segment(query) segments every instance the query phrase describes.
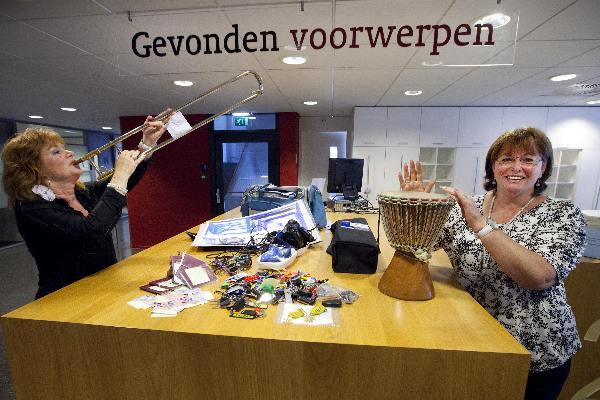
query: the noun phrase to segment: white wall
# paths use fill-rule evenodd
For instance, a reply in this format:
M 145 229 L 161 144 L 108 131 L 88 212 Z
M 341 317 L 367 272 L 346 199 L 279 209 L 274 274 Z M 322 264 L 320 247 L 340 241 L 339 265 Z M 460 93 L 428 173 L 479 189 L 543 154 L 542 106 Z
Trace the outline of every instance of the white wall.
M 600 207 L 598 200 L 600 189 L 600 107 L 550 107 L 548 111 L 547 127 L 546 132 L 554 147 L 562 147 L 573 148 L 582 150 L 577 168 L 577 180 L 575 196 L 575 203 L 583 209 L 592 209 Z
M 478 145 L 484 153 L 495 138 L 506 130 L 529 125 L 539 128 L 546 132 L 555 148 L 581 149 L 580 157 L 578 161 L 574 201 L 582 209 L 600 208 L 600 107 L 586 107 L 454 107 L 455 113 L 469 115 L 480 110 L 497 114 L 501 117 L 492 120 L 481 117 L 477 118 L 471 129 L 459 124 L 459 138 L 461 134 L 478 143 L 465 143 L 458 141 L 457 147 L 469 148 Z M 330 119 L 326 118 L 300 118 L 300 133 L 301 137 L 300 180 L 305 183 L 310 182 L 313 173 L 308 171 L 323 158 L 323 163 L 327 157 L 318 155 L 317 150 L 322 144 L 316 132 L 342 130 L 344 126 L 348 131 L 348 144 L 347 155 L 352 157 L 352 148 L 353 136 L 351 132 L 356 122 L 351 118 Z M 487 138 L 485 142 L 479 143 L 480 132 L 487 129 L 494 133 L 494 137 Z M 417 107 L 413 107 L 419 114 L 423 114 Z M 363 150 L 375 149 L 370 147 L 364 147 Z M 395 125 L 402 127 L 402 122 Z M 421 122 L 421 130 L 425 128 Z
M 350 145 L 348 142 L 353 125 L 353 117 L 300 117 L 299 124 L 300 143 L 299 160 L 299 185 L 308 185 L 314 177 L 327 177 L 328 168 L 329 150 L 329 146 L 338 146 L 338 156 L 341 158 L 350 154 Z

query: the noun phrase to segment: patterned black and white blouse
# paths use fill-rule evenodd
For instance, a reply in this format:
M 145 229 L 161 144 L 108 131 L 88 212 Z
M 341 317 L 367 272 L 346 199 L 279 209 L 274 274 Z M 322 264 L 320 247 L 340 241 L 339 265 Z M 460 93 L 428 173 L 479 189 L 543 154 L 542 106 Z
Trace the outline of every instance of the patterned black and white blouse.
M 526 289 L 520 286 L 503 272 L 473 232 L 469 229 L 458 205 L 454 207 L 437 243 L 436 248 L 442 247 L 447 253 L 455 271 L 458 282 L 532 354 L 531 371 L 539 372 L 560 366 L 575 354 L 581 347 L 574 316 L 566 298 L 564 280 L 582 256 L 586 232 L 586 224 L 581 212 L 572 202 L 547 198 L 543 203 L 520 215 L 508 224 L 498 226 L 519 244 L 540 255 L 556 269 L 557 283 L 549 288 L 537 291 Z M 477 196 L 475 200 L 477 207 L 482 210 L 484 196 Z

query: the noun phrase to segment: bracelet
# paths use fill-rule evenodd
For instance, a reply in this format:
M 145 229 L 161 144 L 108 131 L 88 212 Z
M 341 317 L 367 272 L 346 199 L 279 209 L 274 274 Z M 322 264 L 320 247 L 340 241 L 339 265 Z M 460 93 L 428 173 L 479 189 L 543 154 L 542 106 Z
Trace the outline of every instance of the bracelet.
M 488 224 L 486 224 L 482 229 L 475 233 L 478 238 L 482 238 L 493 232 L 494 229 Z
M 142 138 L 139 143 L 138 146 L 138 148 L 142 153 L 147 152 L 153 149 L 154 147 L 155 146 L 150 146 L 144 143 Z M 149 160 L 152 155 L 152 153 L 150 153 L 146 155 L 145 159 L 146 161 Z
M 139 143 L 138 145 L 138 149 L 142 151 L 142 152 L 149 151 L 153 149 L 153 146 L 150 146 L 144 143 L 142 138 Z
M 111 182 L 109 183 L 108 183 L 107 187 L 109 187 L 113 189 L 120 194 L 124 196 L 126 196 L 126 195 L 128 191 L 127 189 L 115 184 Z

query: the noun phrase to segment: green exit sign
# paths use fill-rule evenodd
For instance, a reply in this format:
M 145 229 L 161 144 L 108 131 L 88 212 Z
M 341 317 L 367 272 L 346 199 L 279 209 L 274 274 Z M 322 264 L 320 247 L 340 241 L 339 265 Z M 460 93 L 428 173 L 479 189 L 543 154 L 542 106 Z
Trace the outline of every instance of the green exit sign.
M 234 125 L 237 126 L 247 126 L 248 124 L 248 118 L 246 117 L 235 117 L 234 121 Z

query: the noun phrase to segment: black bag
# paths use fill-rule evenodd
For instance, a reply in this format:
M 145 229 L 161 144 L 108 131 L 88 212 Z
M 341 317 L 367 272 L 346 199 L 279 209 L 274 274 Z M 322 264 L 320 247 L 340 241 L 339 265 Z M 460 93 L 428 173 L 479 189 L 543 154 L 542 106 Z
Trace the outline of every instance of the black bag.
M 348 273 L 371 274 L 376 272 L 378 259 L 379 249 L 378 244 L 372 232 L 368 226 L 366 219 L 362 218 L 356 218 L 334 222 L 330 229 L 333 233 L 333 238 L 326 252 L 332 255 L 332 267 L 335 272 Z

